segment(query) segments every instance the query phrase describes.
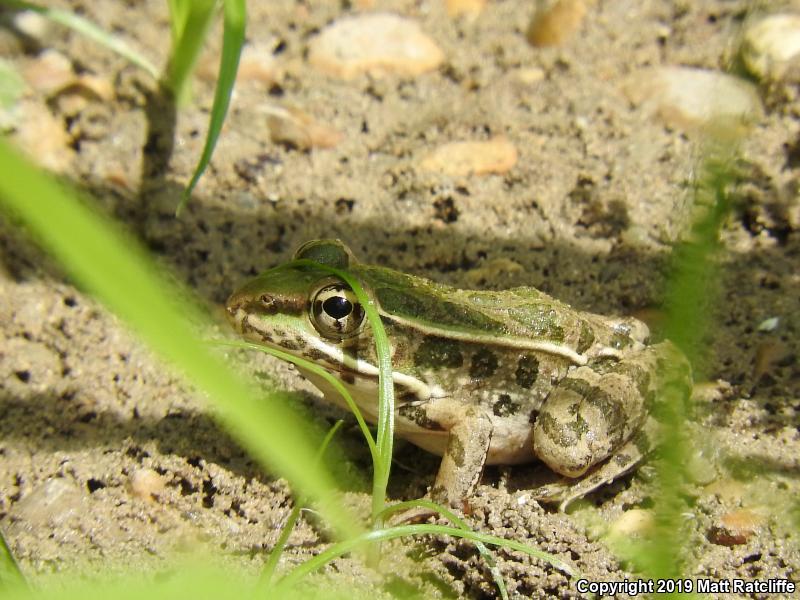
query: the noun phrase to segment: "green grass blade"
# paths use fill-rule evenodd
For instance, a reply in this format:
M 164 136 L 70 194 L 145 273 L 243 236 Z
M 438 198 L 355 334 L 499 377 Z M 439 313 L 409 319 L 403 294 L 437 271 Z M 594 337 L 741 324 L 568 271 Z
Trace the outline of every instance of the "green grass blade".
M 578 575 L 578 571 L 572 564 L 516 541 L 468 530 L 438 525 L 405 525 L 366 532 L 333 545 L 318 555 L 299 565 L 277 583 L 275 590 L 275 597 L 279 597 L 283 591 L 292 589 L 302 578 L 315 571 L 334 559 L 352 551 L 365 544 L 389 540 L 401 537 L 421 535 L 448 535 L 503 547 L 521 552 L 544 561 L 570 576 Z
M 213 340 L 214 344 L 257 350 L 269 354 L 287 362 L 294 364 L 325 379 L 343 398 L 347 404 L 349 409 L 354 415 L 367 442 L 373 462 L 377 459 L 377 450 L 375 442 L 359 408 L 340 380 L 333 376 L 325 369 L 307 360 L 295 356 L 283 351 L 254 343 L 241 341 Z
M 417 508 L 425 508 L 436 512 L 446 518 L 456 527 L 462 530 L 467 531 L 471 530 L 468 525 L 453 512 L 439 504 L 426 499 L 419 499 L 397 503 L 385 508 L 379 516 L 384 522 L 389 515 Z M 493 578 L 503 600 L 508 600 L 508 594 L 503 577 L 496 563 L 494 556 L 484 543 L 479 541 L 475 541 L 476 548 L 483 559 L 488 565 Z M 560 560 L 552 555 L 552 560 Z
M 330 266 L 310 261 L 306 261 L 318 268 L 323 268 L 345 281 L 351 288 L 364 309 L 373 333 L 378 359 L 379 379 L 379 404 L 376 441 L 377 454 L 378 458 L 374 463 L 372 502 L 372 519 L 375 530 L 383 526 L 379 516 L 385 508 L 386 491 L 391 470 L 394 429 L 394 387 L 391 360 L 391 350 L 387 336 L 374 302 L 364 290 L 359 281 L 348 273 Z
M 224 23 L 223 44 L 219 72 L 206 140 L 199 162 L 191 179 L 176 210 L 176 216 L 179 216 L 189 199 L 193 190 L 209 163 L 227 113 L 238 67 L 241 51 L 245 37 L 246 15 L 246 6 L 244 0 L 224 0 Z
M 73 30 L 118 54 L 137 66 L 143 69 L 155 79 L 159 77 L 158 69 L 143 56 L 131 48 L 120 39 L 105 31 L 90 21 L 76 14 L 63 10 L 47 8 L 28 3 L 15 0 L 4 0 L 3 4 L 11 7 L 35 12 L 50 20 Z
M 384 523 L 379 516 L 385 507 L 385 501 L 392 461 L 394 429 L 394 388 L 389 341 L 373 300 L 367 295 L 358 281 L 347 273 L 334 270 L 337 275 L 341 277 L 350 285 L 363 307 L 371 327 L 378 357 L 379 381 L 379 404 L 376 440 L 378 459 L 374 466 L 372 501 L 372 519 L 374 528 L 380 529 Z
M 286 544 L 298 520 L 306 500 L 297 498 L 278 539 L 265 564 L 261 575 L 259 585 L 269 586 L 277 566 Z M 344 420 L 338 420 L 329 430 L 322 442 L 316 456 L 316 461 L 319 462 L 324 455 L 331 441 L 343 424 Z
M 27 587 L 25 578 L 20 570 L 18 565 L 6 542 L 5 537 L 0 530 L 0 595 L 10 589 L 21 588 Z
M 695 194 L 695 209 L 701 212 L 693 225 L 688 240 L 676 247 L 673 257 L 673 270 L 665 303 L 667 310 L 665 336 L 678 345 L 693 365 L 695 380 L 702 375 L 702 346 L 709 323 L 709 311 L 717 294 L 717 271 L 713 257 L 719 250 L 719 232 L 730 208 L 727 190 L 735 175 L 732 166 L 735 149 L 718 146 L 708 148 Z M 677 390 L 665 389 L 666 396 L 658 415 L 663 423 L 663 438 L 659 445 L 660 460 L 655 462 L 659 489 L 655 504 L 655 526 L 653 535 L 639 561 L 651 577 L 663 579 L 680 577 L 682 570 L 682 554 L 685 544 L 683 512 L 687 509 L 680 492 L 686 477 L 685 467 L 689 457 L 690 445 L 686 435 L 686 421 L 691 415 L 691 407 L 687 405 L 688 400 Z
M 200 52 L 206 39 L 207 34 L 216 9 L 217 0 L 173 0 L 168 3 L 171 15 L 172 45 L 169 63 L 163 82 L 164 87 L 171 92 L 178 105 L 184 105 L 188 100 L 188 85 Z
M 261 397 L 208 351 L 197 338 L 192 323 L 204 322 L 203 312 L 176 289 L 158 269 L 135 240 L 124 235 L 113 222 L 91 210 L 86 204 L 18 156 L 5 140 L 0 141 L 0 204 L 25 223 L 39 242 L 57 258 L 76 282 L 95 295 L 124 320 L 158 353 L 185 373 L 195 386 L 205 392 L 220 407 L 219 416 L 230 431 L 263 465 L 284 476 L 303 494 L 316 499 L 322 512 L 339 534 L 353 533 L 357 520 L 342 507 L 333 493 L 335 486 L 330 474 L 314 463 L 313 446 L 305 424 L 273 395 Z

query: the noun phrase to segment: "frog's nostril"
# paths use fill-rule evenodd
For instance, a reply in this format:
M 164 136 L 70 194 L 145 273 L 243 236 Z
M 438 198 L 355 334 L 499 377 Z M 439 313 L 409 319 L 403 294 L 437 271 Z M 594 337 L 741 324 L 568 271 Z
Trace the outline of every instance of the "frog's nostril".
M 276 314 L 279 309 L 279 304 L 277 300 L 274 296 L 267 294 L 262 294 L 259 298 L 261 305 L 263 311 L 268 314 Z

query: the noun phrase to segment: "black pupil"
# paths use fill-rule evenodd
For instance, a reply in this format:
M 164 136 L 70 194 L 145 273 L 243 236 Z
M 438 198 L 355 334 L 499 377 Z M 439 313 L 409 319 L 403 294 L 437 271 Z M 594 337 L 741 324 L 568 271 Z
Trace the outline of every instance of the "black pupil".
M 328 315 L 337 320 L 346 317 L 351 314 L 353 307 L 351 302 L 345 298 L 340 296 L 334 296 L 327 299 L 323 302 L 323 309 Z

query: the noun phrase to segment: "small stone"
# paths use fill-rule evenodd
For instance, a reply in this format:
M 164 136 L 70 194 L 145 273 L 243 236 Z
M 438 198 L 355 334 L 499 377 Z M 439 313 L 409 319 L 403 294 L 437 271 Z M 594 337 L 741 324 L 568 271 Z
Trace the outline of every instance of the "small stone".
M 287 144 L 302 150 L 314 147 L 321 148 L 331 148 L 337 145 L 343 138 L 343 134 L 335 129 L 318 122 L 312 117 L 299 109 L 292 107 L 267 106 L 265 110 L 268 114 L 268 124 L 272 140 L 277 143 Z
M 710 542 L 720 545 L 727 546 L 741 545 L 747 543 L 764 522 L 764 518 L 760 515 L 748 509 L 739 509 L 727 513 L 721 516 L 716 524 L 712 526 L 707 536 Z
M 273 53 L 276 44 L 253 42 L 244 46 L 242 50 L 236 77 L 237 83 L 246 82 L 254 82 L 267 87 L 280 79 L 283 71 Z M 219 54 L 206 54 L 199 60 L 196 75 L 203 80 L 211 83 L 216 82 L 219 75 Z
M 85 496 L 77 485 L 73 482 L 64 478 L 57 477 L 48 480 L 37 486 L 12 507 L 9 513 L 9 519 L 16 528 L 44 528 L 56 526 L 64 522 L 71 516 L 80 512 Z
M 737 133 L 761 114 L 761 105 L 755 86 L 741 79 L 719 72 L 686 67 L 664 67 L 636 73 L 624 85 L 624 92 L 634 104 L 640 104 L 644 110 L 658 115 L 667 125 L 689 130 L 701 128 L 717 131 L 729 130 L 733 133 Z
M 165 485 L 163 477 L 152 469 L 145 468 L 135 470 L 130 476 L 129 481 L 129 487 L 132 494 L 141 499 L 150 501 L 163 492 Z
M 777 81 L 785 78 L 792 67 L 800 67 L 800 15 L 792 14 L 774 14 L 759 20 L 747 27 L 742 39 L 740 53 L 742 60 L 748 71 L 763 81 Z
M 499 136 L 487 141 L 461 141 L 444 144 L 422 158 L 420 162 L 420 168 L 427 171 L 437 172 L 452 176 L 499 174 L 507 173 L 517 162 L 518 154 L 514 145 L 503 136 Z
M 5 341 L 0 356 L 0 377 L 8 389 L 20 397 L 24 397 L 49 391 L 61 381 L 63 368 L 61 360 L 57 353 L 41 343 L 29 340 L 22 337 L 13 337 Z
M 19 31 L 32 38 L 39 39 L 45 38 L 50 32 L 52 28 L 52 22 L 40 14 L 34 11 L 28 10 L 18 12 L 13 18 L 14 27 Z
M 757 326 L 757 330 L 763 332 L 771 332 L 775 330 L 778 326 L 780 322 L 780 317 L 771 317 L 764 320 Z
M 580 27 L 587 10 L 583 0 L 545 0 L 540 2 L 529 25 L 526 36 L 530 44 L 537 47 L 559 46 L 568 40 Z
M 75 117 L 90 104 L 97 101 L 108 102 L 112 100 L 114 95 L 113 86 L 107 79 L 89 74 L 84 74 L 76 78 L 54 94 L 55 103 L 60 114 L 69 117 Z
M 654 523 L 654 519 L 652 511 L 643 509 L 632 509 L 625 512 L 615 521 L 610 525 L 609 532 L 609 536 L 618 536 L 628 538 L 641 536 L 653 527 Z
M 705 493 L 717 497 L 723 503 L 727 505 L 734 505 L 741 502 L 748 495 L 748 491 L 746 487 L 741 481 L 729 478 L 716 480 L 704 488 Z
M 757 346 L 753 363 L 753 380 L 758 381 L 763 377 L 771 373 L 774 374 L 780 364 L 791 358 L 791 350 L 785 343 L 778 339 L 769 339 L 762 342 Z
M 249 45 L 243 50 L 237 73 L 237 81 L 254 81 L 262 84 L 268 86 L 279 80 L 281 75 L 281 71 L 273 54 L 255 46 Z
M 33 99 L 21 101 L 19 107 L 19 119 L 17 128 L 11 137 L 22 151 L 43 168 L 58 173 L 67 172 L 71 166 L 74 155 L 74 151 L 70 148 L 70 140 L 61 121 L 55 118 L 45 105 Z
M 68 86 L 76 79 L 71 62 L 67 57 L 55 50 L 49 49 L 42 52 L 24 68 L 22 74 L 29 85 L 35 90 L 47 95 Z
M 416 76 L 436 68 L 444 61 L 444 54 L 431 38 L 423 32 L 415 21 L 392 14 L 376 13 L 342 18 L 327 27 L 318 35 L 312 39 L 309 45 L 309 62 L 316 68 L 330 75 L 344 79 L 350 79 L 367 72 L 373 76 L 396 75 Z
M 531 85 L 537 83 L 545 78 L 545 72 L 543 69 L 536 67 L 530 68 L 523 68 L 516 71 L 515 76 L 518 81 L 526 85 Z
M 470 17 L 474 17 L 480 14 L 485 7 L 486 3 L 486 0 L 446 0 L 445 3 L 447 13 L 449 17 L 454 18 L 463 16 Z

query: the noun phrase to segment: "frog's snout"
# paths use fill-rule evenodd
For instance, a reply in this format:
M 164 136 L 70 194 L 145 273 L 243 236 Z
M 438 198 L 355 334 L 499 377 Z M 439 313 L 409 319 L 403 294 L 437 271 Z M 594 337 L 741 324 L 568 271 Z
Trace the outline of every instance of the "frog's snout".
M 245 299 L 241 293 L 237 291 L 232 294 L 227 300 L 225 304 L 226 311 L 229 319 L 235 318 L 239 310 L 244 305 Z

